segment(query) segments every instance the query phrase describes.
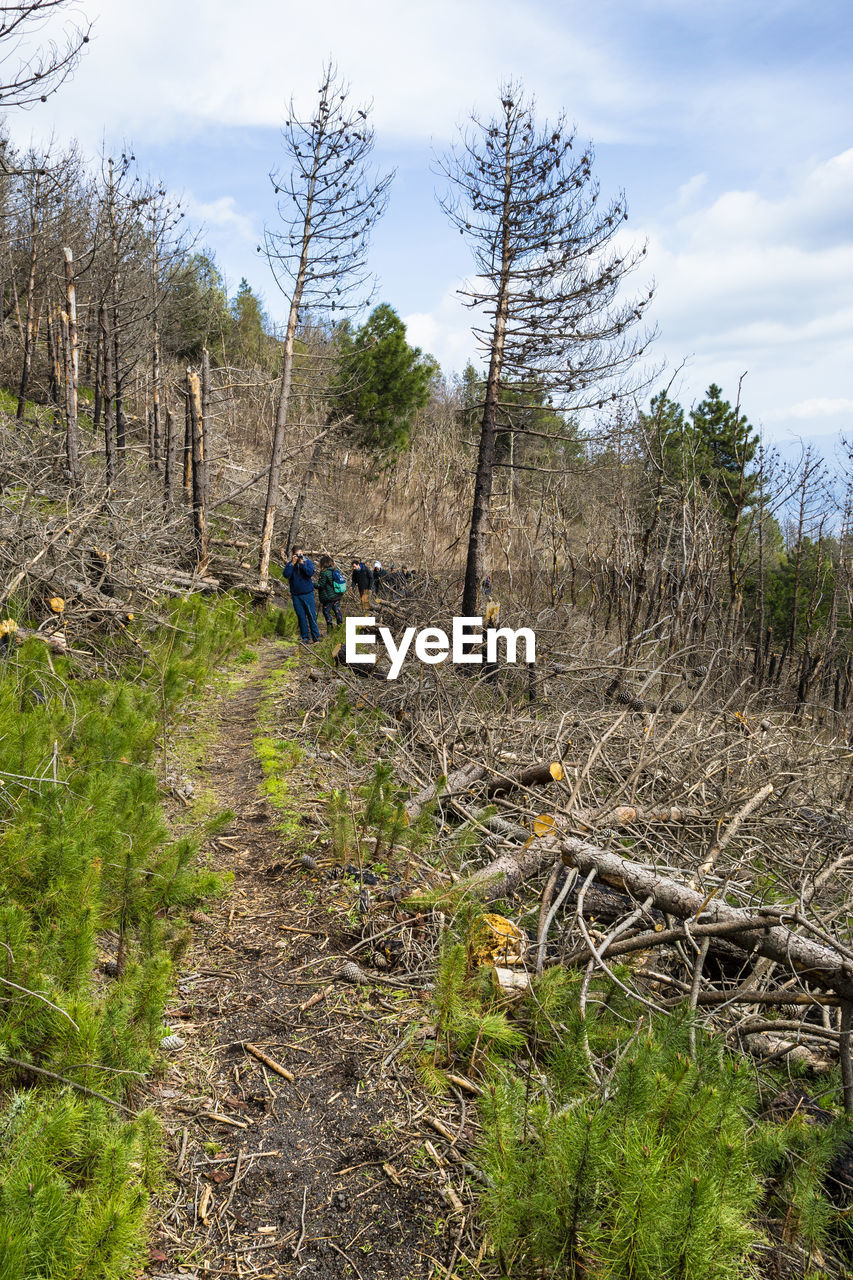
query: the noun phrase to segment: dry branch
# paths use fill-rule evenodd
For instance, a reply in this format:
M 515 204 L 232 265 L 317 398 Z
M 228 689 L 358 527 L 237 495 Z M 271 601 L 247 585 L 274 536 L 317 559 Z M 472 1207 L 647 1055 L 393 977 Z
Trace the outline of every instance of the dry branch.
M 695 937 L 711 931 L 708 926 L 725 933 L 740 946 L 795 970 L 804 979 L 834 992 L 845 1001 L 853 999 L 853 974 L 849 960 L 832 947 L 815 942 L 776 922 L 778 915 L 762 917 L 759 909 L 753 911 L 731 906 L 715 897 L 700 893 L 649 866 L 635 862 L 576 838 L 568 838 L 561 843 L 562 862 L 584 874 L 594 870 L 599 878 L 638 899 L 649 897 L 657 908 L 683 921 L 691 921 L 690 931 Z M 667 931 L 648 935 L 650 944 L 663 939 Z M 614 944 L 611 954 L 621 951 L 625 944 Z

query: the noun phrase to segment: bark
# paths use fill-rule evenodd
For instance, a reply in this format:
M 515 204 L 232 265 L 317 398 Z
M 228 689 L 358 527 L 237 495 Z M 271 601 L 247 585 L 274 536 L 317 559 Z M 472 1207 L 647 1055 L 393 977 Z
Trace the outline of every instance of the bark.
M 92 424 L 93 430 L 96 434 L 100 426 L 103 403 L 103 335 L 99 321 L 96 332 L 95 345 L 94 377 L 93 381 L 94 387 L 94 398 Z
M 411 822 L 417 819 L 429 803 L 437 797 L 448 798 L 467 791 L 476 783 L 494 774 L 494 770 L 483 764 L 472 762 L 447 775 L 445 785 L 441 788 L 441 780 L 430 783 L 405 805 L 407 820 Z M 556 780 L 552 764 L 538 763 L 519 769 L 515 774 L 491 778 L 486 787 L 486 794 L 490 797 L 507 793 L 519 787 L 550 784 Z M 558 778 L 561 773 L 558 769 Z
M 155 470 L 161 470 L 162 439 L 161 382 L 160 338 L 156 314 L 153 323 L 152 346 L 152 438 L 151 461 Z
M 77 317 L 76 291 L 74 273 L 73 254 L 70 247 L 65 247 L 63 251 L 64 259 L 66 302 L 64 332 L 66 356 L 66 454 L 72 490 L 78 490 L 80 485 L 78 410 L 79 376 L 79 343 Z
M 20 420 L 24 417 L 25 402 L 32 362 L 34 311 L 34 292 L 36 268 L 38 258 L 35 227 L 33 222 L 31 251 L 27 285 L 26 308 L 26 318 L 24 330 L 24 344 L 22 368 L 16 417 Z
M 199 569 L 203 568 L 208 558 L 207 531 L 207 470 L 204 448 L 204 422 L 202 414 L 201 392 L 198 374 L 193 371 L 187 370 L 187 391 L 190 417 L 192 469 L 192 507 L 194 538 Z
M 291 301 L 282 360 L 282 379 L 278 403 L 261 540 L 259 582 L 260 589 L 267 589 L 275 521 L 277 511 L 292 383 L 294 350 L 297 322 L 306 278 L 308 258 L 312 235 L 312 221 L 316 180 L 316 161 L 310 178 L 306 196 L 301 255 Z
M 594 870 L 598 878 L 640 900 L 650 897 L 655 907 L 682 920 L 690 920 L 690 932 L 696 937 L 714 933 L 726 934 L 741 947 L 777 962 L 818 986 L 834 991 L 843 1000 L 853 1000 L 853 970 L 849 961 L 832 948 L 805 937 L 767 917 L 760 919 L 760 911 L 734 907 L 662 875 L 653 868 L 601 849 L 580 839 L 571 838 L 561 841 L 561 854 L 564 865 L 576 867 L 582 876 Z M 612 957 L 638 939 L 613 944 L 609 952 Z M 649 946 L 664 940 L 664 934 L 650 933 Z
M 519 787 L 527 787 L 539 785 L 549 785 L 557 779 L 552 771 L 553 766 L 549 763 L 538 763 L 525 767 L 512 776 L 494 779 L 487 784 L 487 796 L 492 797 L 507 793 Z M 561 776 L 560 770 L 557 776 Z
M 104 359 L 103 392 L 106 486 L 108 494 L 114 494 L 116 486 L 115 414 L 115 406 L 113 380 L 113 347 L 109 333 L 106 307 L 102 304 L 100 310 L 100 321 Z
M 172 505 L 173 498 L 174 477 L 177 470 L 177 437 L 173 412 L 169 409 L 166 413 L 166 430 L 164 446 L 164 500 L 167 507 Z
M 467 790 L 475 782 L 485 777 L 487 771 L 485 766 L 474 763 L 465 766 L 447 775 L 446 784 L 441 794 L 448 795 Z M 406 803 L 405 810 L 407 821 L 410 823 L 416 820 L 427 806 L 435 799 L 439 791 L 441 779 L 428 785 Z
M 501 234 L 501 269 L 495 307 L 495 316 L 475 477 L 473 507 L 470 526 L 462 607 L 462 615 L 472 617 L 477 615 L 478 594 L 483 564 L 483 544 L 490 512 L 496 437 L 497 413 L 508 315 L 511 254 L 510 242 L 512 177 L 510 166 L 510 138 L 507 132 L 504 195 Z
M 514 891 L 522 881 L 542 875 L 551 866 L 559 855 L 559 844 L 554 838 L 537 839 L 529 848 L 507 850 L 465 879 L 448 888 L 447 894 L 454 899 L 470 895 L 487 902 L 499 899 Z

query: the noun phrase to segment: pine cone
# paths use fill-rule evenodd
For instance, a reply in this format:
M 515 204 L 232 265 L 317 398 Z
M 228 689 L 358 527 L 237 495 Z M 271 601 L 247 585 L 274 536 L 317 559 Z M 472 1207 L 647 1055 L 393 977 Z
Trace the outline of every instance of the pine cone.
M 361 985 L 366 984 L 369 980 L 359 965 L 354 962 L 350 961 L 344 965 L 340 971 L 339 976 L 344 981 L 357 985 Z
M 300 860 L 300 864 L 304 869 L 313 871 L 318 869 L 318 863 L 312 856 L 306 853 L 302 853 Z
M 186 1046 L 186 1041 L 180 1036 L 176 1034 L 171 1034 L 166 1036 L 161 1040 L 160 1045 L 161 1051 L 170 1052 L 178 1051 Z

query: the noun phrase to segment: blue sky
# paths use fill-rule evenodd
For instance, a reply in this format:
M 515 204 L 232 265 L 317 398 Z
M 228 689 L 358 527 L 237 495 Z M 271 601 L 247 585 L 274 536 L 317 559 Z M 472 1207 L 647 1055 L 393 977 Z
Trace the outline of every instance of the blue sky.
M 732 398 L 744 371 L 743 406 L 770 439 L 853 433 L 853 120 L 851 85 L 853 6 L 849 0 L 570 0 L 360 0 L 326 0 L 314 7 L 285 0 L 146 0 L 87 0 L 80 8 L 96 22 L 93 41 L 74 81 L 47 104 L 11 121 L 15 139 L 79 137 L 86 152 L 131 141 L 139 161 L 186 198 L 233 289 L 244 274 L 279 318 L 286 307 L 255 248 L 274 209 L 267 175 L 280 154 L 278 126 L 289 98 L 311 106 L 323 60 L 333 55 L 359 100 L 373 99 L 378 163 L 398 168 L 389 210 L 375 237 L 372 263 L 380 279 L 377 298 L 391 302 L 407 320 L 411 339 L 435 353 L 447 372 L 461 369 L 474 347 L 455 292 L 470 266 L 462 239 L 448 228 L 436 203 L 431 157 L 444 149 L 474 106 L 488 114 L 503 76 L 521 77 L 544 117 L 562 110 L 595 145 L 597 174 L 606 193 L 625 188 L 630 209 L 629 234 L 648 241 L 647 262 L 657 285 L 655 359 L 673 369 L 686 362 L 675 387 L 688 404 L 716 379 Z

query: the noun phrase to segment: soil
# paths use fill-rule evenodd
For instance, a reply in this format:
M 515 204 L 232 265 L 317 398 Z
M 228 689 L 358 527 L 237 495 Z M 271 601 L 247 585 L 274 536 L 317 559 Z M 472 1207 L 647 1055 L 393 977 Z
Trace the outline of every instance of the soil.
M 472 1206 L 458 1155 L 474 1137 L 471 1109 L 431 1098 L 417 1083 L 405 1037 L 430 1023 L 428 992 L 393 986 L 370 968 L 370 951 L 356 952 L 370 982 L 354 986 L 337 976 L 364 932 L 358 911 L 359 885 L 323 873 L 324 809 L 309 767 L 296 766 L 288 780 L 298 831 L 281 835 L 281 815 L 263 789 L 263 772 L 252 740 L 259 734 L 258 719 L 273 671 L 280 689 L 274 731 L 282 738 L 296 738 L 305 728 L 306 653 L 286 675 L 280 672 L 295 646 L 265 641 L 253 666 L 240 668 L 240 687 L 207 700 L 186 731 L 213 738 L 191 781 L 235 815 L 229 827 L 206 846 L 220 870 L 234 874 L 227 894 L 194 914 L 194 938 L 166 1019 L 184 1046 L 165 1056 L 165 1071 L 146 1099 L 160 1113 L 172 1147 L 167 1189 L 161 1200 L 147 1274 L 153 1277 L 187 1276 L 412 1278 L 453 1276 L 457 1259 L 473 1261 Z M 292 1083 L 250 1053 L 248 1043 L 293 1074 Z M 305 871 L 300 860 L 306 848 L 314 850 L 321 868 Z M 346 769 L 347 761 L 326 755 L 320 770 Z M 456 1141 L 452 1142 L 430 1127 L 437 1120 Z

